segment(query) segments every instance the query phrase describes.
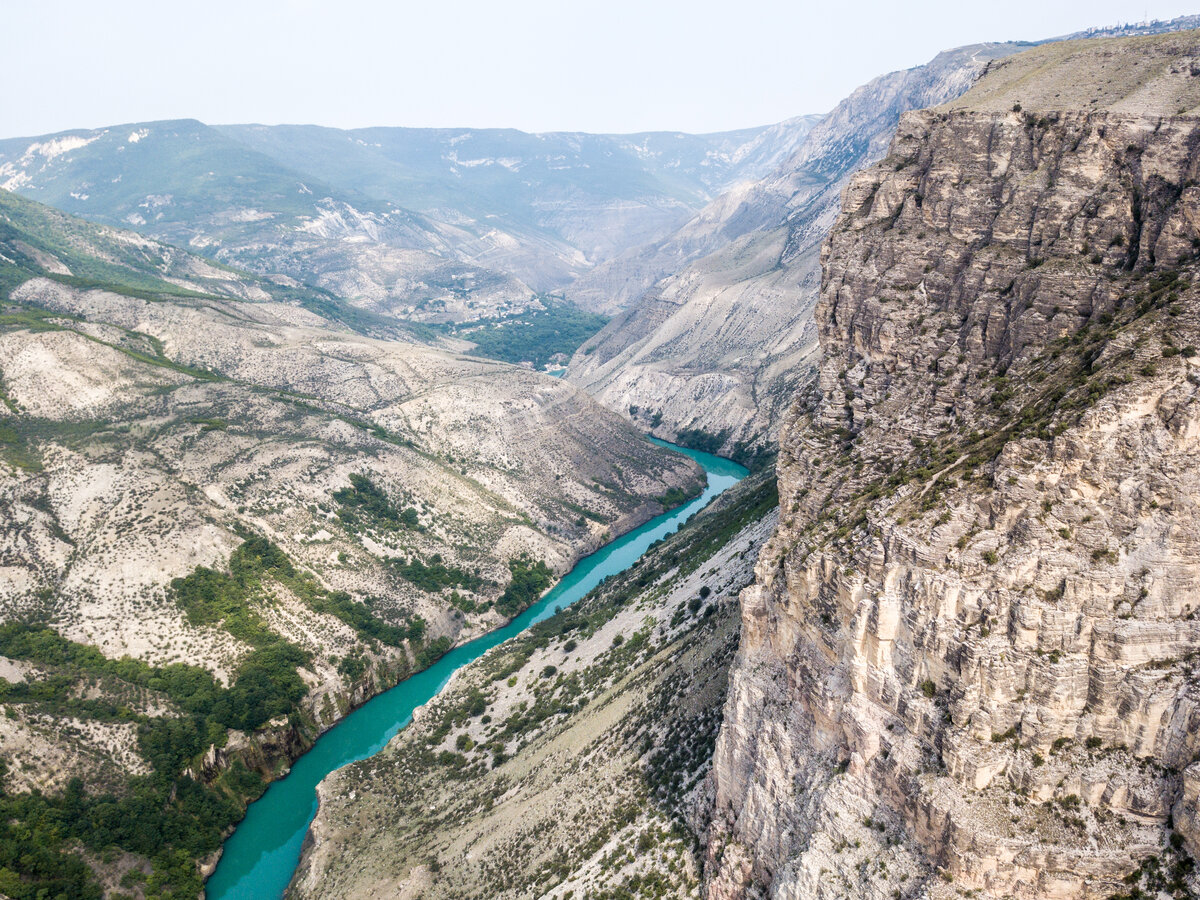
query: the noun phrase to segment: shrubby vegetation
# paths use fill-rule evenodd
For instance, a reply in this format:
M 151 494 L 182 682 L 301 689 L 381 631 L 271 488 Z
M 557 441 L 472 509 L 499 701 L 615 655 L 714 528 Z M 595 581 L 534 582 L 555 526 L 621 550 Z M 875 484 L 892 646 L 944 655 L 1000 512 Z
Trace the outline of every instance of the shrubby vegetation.
M 421 530 L 417 510 L 410 506 L 401 509 L 391 502 L 386 493 L 363 475 L 353 472 L 350 476 L 351 486 L 333 492 L 332 497 L 341 507 L 337 514 L 342 523 L 353 529 L 363 525 L 372 528 L 393 531 L 404 529 Z
M 262 587 L 262 576 L 269 573 L 294 577 L 295 571 L 285 554 L 267 539 L 257 536 L 251 536 L 231 554 L 229 575 L 200 565 L 188 576 L 174 579 L 171 584 L 172 593 L 192 625 L 220 625 L 240 640 L 254 647 L 265 647 L 279 640 L 247 602 Z
M 717 454 L 728 438 L 730 430 L 726 429 L 716 433 L 712 433 L 700 428 L 686 428 L 678 430 L 676 442 L 682 446 L 708 453 Z
M 442 636 L 421 647 L 417 654 L 417 665 L 419 669 L 427 668 L 451 649 L 451 642 L 448 637 Z
M 487 582 L 478 575 L 458 567 L 447 567 L 439 554 L 434 554 L 427 565 L 415 557 L 409 560 L 394 557 L 390 562 L 393 569 L 401 576 L 422 590 L 433 593 L 449 587 L 459 587 L 472 591 L 479 591 Z
M 684 428 L 677 433 L 676 443 L 694 450 L 715 454 L 719 454 L 731 434 L 727 428 L 713 434 L 701 428 Z M 772 465 L 773 451 L 762 445 L 755 447 L 750 441 L 735 441 L 728 457 L 756 472 Z
M 504 592 L 496 601 L 496 609 L 507 617 L 513 617 L 534 603 L 549 586 L 553 578 L 553 573 L 543 561 L 531 561 L 523 556 L 509 561 L 511 580 Z
M 543 369 L 557 353 L 570 356 L 587 340 L 607 324 L 608 318 L 584 311 L 566 302 L 553 302 L 544 310 L 528 312 L 483 325 L 447 326 L 445 331 L 475 343 L 474 354 L 513 363 L 529 362 L 537 369 Z
M 387 623 L 375 616 L 365 604 L 353 600 L 348 593 L 339 591 L 321 593 L 310 600 L 308 605 L 317 612 L 333 615 L 352 627 L 361 635 L 391 646 L 400 647 L 406 639 L 413 639 L 412 627 L 401 627 Z
M 265 575 L 286 587 L 314 611 L 335 616 L 353 628 L 364 639 L 399 647 L 406 639 L 419 641 L 424 625 L 414 634 L 413 625 L 403 627 L 387 623 L 375 615 L 367 605 L 356 601 L 346 592 L 325 590 L 311 574 L 297 571 L 284 552 L 263 536 L 249 535 L 230 557 L 230 575 L 200 566 L 189 575 L 172 581 L 172 592 L 193 625 L 219 624 L 236 637 L 259 649 L 271 647 L 283 643 L 283 639 L 270 630 L 248 602 L 262 590 Z
M 126 705 L 87 710 L 94 717 L 138 722 L 138 748 L 153 768 L 153 775 L 132 778 L 123 794 L 89 794 L 80 780 L 74 778 L 60 797 L 40 793 L 8 794 L 0 784 L 0 891 L 15 900 L 39 900 L 44 897 L 95 898 L 101 895 L 88 867 L 66 850 L 74 841 L 97 853 L 111 846 L 149 858 L 154 869 L 145 886 L 147 897 L 194 898 L 202 887 L 194 860 L 217 849 L 225 830 L 240 818 L 245 803 L 263 791 L 263 780 L 238 762 L 211 785 L 200 784 L 183 772 L 211 744 L 223 745 L 227 727 L 253 727 L 278 714 L 293 712 L 305 689 L 295 670 L 306 659 L 299 649 L 282 643 L 252 652 L 243 663 L 231 688 L 222 688 L 206 670 L 184 664 L 155 667 L 131 658 L 109 659 L 94 648 L 68 641 L 48 626 L 34 623 L 10 623 L 0 626 L 0 655 L 33 662 L 50 670 L 50 677 L 29 683 L 0 684 L 0 699 L 7 703 L 30 703 L 59 714 L 79 712 L 72 699 L 80 682 L 98 677 L 158 693 L 179 711 L 179 715 L 156 717 L 134 714 Z
M 695 482 L 685 489 L 674 485 L 656 499 L 665 509 L 673 509 L 693 499 L 701 494 L 705 488 L 705 484 L 701 482 Z
M 40 455 L 30 446 L 26 437 L 18 428 L 19 420 L 14 417 L 10 422 L 4 414 L 4 410 L 0 410 L 0 458 L 20 469 L 37 472 L 42 470 Z

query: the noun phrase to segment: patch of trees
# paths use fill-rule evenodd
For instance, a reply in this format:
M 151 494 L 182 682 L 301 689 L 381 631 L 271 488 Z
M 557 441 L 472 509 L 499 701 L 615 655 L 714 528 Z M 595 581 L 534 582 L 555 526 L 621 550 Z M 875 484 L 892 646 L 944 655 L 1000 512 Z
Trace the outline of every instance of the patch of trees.
M 391 531 L 398 531 L 403 529 L 422 530 L 416 509 L 410 506 L 400 509 L 391 501 L 385 492 L 363 475 L 352 472 L 350 476 L 351 486 L 333 492 L 332 497 L 341 507 L 336 514 L 343 524 L 353 529 L 363 526 Z
M 172 581 L 172 594 L 194 625 L 219 624 L 236 637 L 259 649 L 277 648 L 287 642 L 269 629 L 249 602 L 262 589 L 265 576 L 285 586 L 314 611 L 334 616 L 353 628 L 364 639 L 398 647 L 407 639 L 413 640 L 412 626 L 402 627 L 388 623 L 376 616 L 366 604 L 356 601 L 346 592 L 325 590 L 310 573 L 298 571 L 280 548 L 262 536 L 250 535 L 231 555 L 229 574 L 198 566 L 190 575 Z
M 446 636 L 442 636 L 423 646 L 416 654 L 418 668 L 423 669 L 429 667 L 451 649 L 451 639 Z
M 271 575 L 281 579 L 296 577 L 296 571 L 282 550 L 262 536 L 251 535 L 231 554 L 229 574 L 200 566 L 187 576 L 174 579 L 171 584 L 172 595 L 193 625 L 220 625 L 240 640 L 254 647 L 269 646 L 283 639 L 270 630 L 248 602 L 261 588 L 264 575 Z
M 333 615 L 352 627 L 361 635 L 391 646 L 399 647 L 410 634 L 410 629 L 390 624 L 376 617 L 365 604 L 354 600 L 348 593 L 339 591 L 323 593 L 310 599 L 308 605 L 316 611 Z
M 408 559 L 397 557 L 390 560 L 390 564 L 396 573 L 426 592 L 435 593 L 447 587 L 459 587 L 472 591 L 479 591 L 487 582 L 477 574 L 458 567 L 446 566 L 440 554 L 433 554 L 428 565 L 415 557 Z
M 714 454 L 718 453 L 728 438 L 730 431 L 726 429 L 716 433 L 712 433 L 700 428 L 684 428 L 677 433 L 677 443 L 688 448 Z
M 704 489 L 704 483 L 696 482 L 685 488 L 673 486 L 657 498 L 658 502 L 666 509 L 672 509 L 700 495 Z
M 210 744 L 223 745 L 227 728 L 254 729 L 276 715 L 292 714 L 306 690 L 295 668 L 307 662 L 306 653 L 283 641 L 251 652 L 242 663 L 230 688 L 221 687 L 207 670 L 184 664 L 156 667 L 132 658 L 108 659 L 96 649 L 67 640 L 46 625 L 16 622 L 0 626 L 0 655 L 30 661 L 51 669 L 50 677 L 12 688 L 26 688 L 25 695 L 5 696 L 7 703 L 32 702 L 53 712 L 77 711 L 63 705 L 85 679 L 106 679 L 162 693 L 180 709 L 182 715 L 154 717 L 134 714 L 126 707 L 118 707 L 123 718 L 137 721 L 139 750 L 152 767 L 154 774 L 131 778 L 123 794 L 89 793 L 81 780 L 73 779 L 60 797 L 37 792 L 9 794 L 0 783 L 0 892 L 16 900 L 61 896 L 89 900 L 102 896 L 87 866 L 68 850 L 75 841 L 96 852 L 113 847 L 149 858 L 154 868 L 146 883 L 146 897 L 194 898 L 203 887 L 194 860 L 217 849 L 225 830 L 240 818 L 245 804 L 263 791 L 263 780 L 238 761 L 211 785 L 200 784 L 183 773 Z M 63 685 L 64 690 L 49 697 L 39 684 Z
M 483 325 L 450 327 L 450 332 L 475 344 L 472 354 L 514 363 L 529 362 L 536 369 L 542 369 L 558 354 L 570 356 L 586 341 L 603 328 L 608 321 L 605 317 L 582 310 L 568 303 L 554 303 L 544 310 L 537 310 Z
M 554 574 L 543 561 L 531 561 L 524 556 L 509 561 L 511 579 L 503 594 L 496 600 L 496 608 L 504 615 L 511 618 L 532 605 L 551 584 Z

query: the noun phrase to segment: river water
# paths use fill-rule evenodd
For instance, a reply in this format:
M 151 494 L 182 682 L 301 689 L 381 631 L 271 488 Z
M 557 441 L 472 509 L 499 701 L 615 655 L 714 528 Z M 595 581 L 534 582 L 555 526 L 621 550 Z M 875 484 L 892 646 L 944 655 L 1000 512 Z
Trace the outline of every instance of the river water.
M 309 751 L 297 760 L 288 775 L 270 785 L 264 795 L 250 806 L 244 819 L 225 843 L 218 867 L 205 886 L 208 900 L 269 900 L 282 896 L 298 864 L 304 837 L 317 810 L 316 785 L 331 771 L 377 753 L 410 720 L 413 710 L 429 701 L 445 685 L 456 670 L 493 647 L 582 598 L 604 578 L 629 568 L 654 542 L 676 531 L 690 516 L 747 475 L 747 469 L 726 459 L 652 439 L 657 444 L 677 450 L 697 461 L 708 474 L 708 486 L 699 497 L 652 520 L 579 561 L 547 594 L 506 626 L 448 652 L 436 664 L 370 700 L 323 734 Z

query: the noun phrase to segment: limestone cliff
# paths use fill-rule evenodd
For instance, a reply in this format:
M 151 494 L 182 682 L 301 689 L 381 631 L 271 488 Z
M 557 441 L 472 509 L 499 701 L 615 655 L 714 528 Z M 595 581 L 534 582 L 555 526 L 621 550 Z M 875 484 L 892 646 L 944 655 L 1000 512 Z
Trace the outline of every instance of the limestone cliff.
M 986 43 L 948 50 L 921 66 L 880 76 L 855 90 L 816 125 L 799 148 L 774 171 L 757 182 L 739 185 L 715 200 L 673 235 L 597 267 L 570 287 L 567 295 L 579 302 L 607 309 L 628 307 L 574 356 L 566 376 L 614 409 L 634 411 L 634 418 L 660 436 L 720 445 L 726 454 L 772 445 L 794 393 L 813 377 L 817 348 L 813 314 L 820 283 L 819 249 L 836 217 L 841 190 L 853 172 L 882 158 L 903 111 L 940 104 L 965 93 L 988 63 L 1029 47 L 1019 43 Z M 1197 16 L 1110 30 L 1114 32 L 1176 30 L 1200 26 Z
M 968 891 L 995 898 L 1106 897 L 1137 889 L 1186 896 L 1199 840 L 1200 683 L 1193 668 L 1200 645 L 1197 505 L 1200 475 L 1200 260 L 1200 33 L 1050 45 L 996 63 L 960 102 L 904 116 L 885 160 L 851 180 L 822 257 L 822 289 L 816 312 L 822 355 L 817 390 L 794 408 L 778 449 L 781 523 L 759 560 L 756 584 L 743 594 L 743 633 L 714 760 L 715 811 L 708 847 L 708 897 L 950 897 Z
M 608 285 L 614 298 L 638 286 L 644 294 L 573 357 L 566 377 L 614 408 L 625 410 L 663 437 L 688 439 L 688 432 L 702 432 L 727 454 L 772 441 L 796 388 L 814 376 L 817 337 L 811 316 L 819 285 L 819 249 L 837 214 L 840 190 L 853 171 L 882 157 L 902 111 L 938 104 L 967 90 L 989 60 L 1018 51 L 1019 44 L 978 44 L 942 53 L 925 65 L 884 75 L 858 88 L 815 126 L 801 146 L 772 173 L 758 182 L 740 185 L 713 202 L 669 239 L 599 268 L 570 289 L 569 296 L 583 301 L 599 285 Z

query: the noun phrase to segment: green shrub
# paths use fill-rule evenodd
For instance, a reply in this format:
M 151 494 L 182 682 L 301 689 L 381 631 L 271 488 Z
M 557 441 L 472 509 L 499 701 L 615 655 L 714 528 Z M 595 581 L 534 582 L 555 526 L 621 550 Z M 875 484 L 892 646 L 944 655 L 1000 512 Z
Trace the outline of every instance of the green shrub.
M 549 586 L 554 574 L 543 561 L 531 561 L 524 556 L 509 561 L 511 576 L 510 583 L 496 602 L 496 608 L 503 615 L 511 618 L 533 604 Z
M 360 525 L 390 531 L 405 529 L 420 530 L 419 515 L 413 507 L 397 508 L 383 491 L 366 477 L 353 472 L 350 476 L 351 486 L 333 492 L 332 497 L 341 507 L 336 515 L 348 527 L 355 528 Z
M 446 565 L 439 554 L 434 554 L 428 565 L 415 557 L 409 560 L 399 557 L 389 560 L 390 565 L 401 577 L 425 591 L 435 593 L 445 588 L 461 588 L 475 592 L 481 589 L 487 583 L 480 576 L 459 567 Z
M 152 775 L 130 778 L 122 795 L 87 791 L 82 780 L 74 779 L 60 796 L 0 792 L 0 890 L 12 898 L 59 897 L 97 898 L 101 895 L 86 865 L 68 848 L 73 842 L 95 852 L 114 846 L 150 859 L 157 893 L 162 898 L 196 897 L 202 886 L 194 860 L 216 850 L 248 801 L 262 792 L 262 779 L 237 762 L 211 786 L 201 785 L 182 773 L 210 743 L 224 743 L 226 727 L 255 728 L 276 714 L 292 713 L 306 689 L 295 668 L 307 661 L 307 653 L 282 641 L 252 651 L 237 669 L 232 686 L 222 689 L 207 671 L 180 663 L 158 668 L 130 658 L 108 659 L 96 649 L 68 641 L 46 626 L 34 623 L 8 623 L 0 627 L 0 655 L 36 662 L 54 672 L 39 683 L 38 693 L 50 703 L 69 702 L 77 687 L 102 676 L 166 695 L 184 710 L 183 716 L 136 716 L 139 750 L 153 768 Z M 4 696 L 5 702 L 43 702 L 28 696 L 29 685 L 20 684 L 27 696 Z M 64 685 L 68 690 L 55 697 L 54 692 Z

